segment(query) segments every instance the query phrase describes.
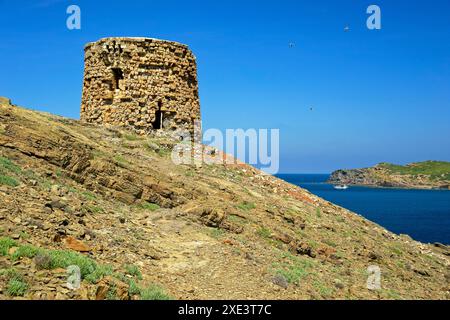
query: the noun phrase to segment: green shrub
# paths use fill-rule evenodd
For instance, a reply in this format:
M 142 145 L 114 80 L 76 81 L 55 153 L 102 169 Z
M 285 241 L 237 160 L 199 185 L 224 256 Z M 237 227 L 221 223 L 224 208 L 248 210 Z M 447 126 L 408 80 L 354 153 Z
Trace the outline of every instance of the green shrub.
M 301 279 L 307 275 L 308 273 L 304 267 L 300 266 L 288 266 L 290 267 L 281 268 L 276 271 L 276 274 L 278 274 L 282 276 L 290 283 L 298 284 L 300 279 Z
M 85 277 L 86 281 L 90 282 L 91 283 L 96 283 L 102 278 L 113 274 L 113 270 L 112 266 L 108 265 L 98 265 L 93 272 L 92 272 Z
M 333 241 L 329 239 L 325 239 L 327 240 L 324 240 L 324 243 L 332 247 L 337 247 L 338 245 Z
M 19 280 L 23 279 L 22 275 L 15 269 L 13 268 L 10 268 L 6 269 L 0 269 L 0 276 L 6 276 L 7 280 L 15 279 L 19 279 Z
M 118 166 L 123 167 L 121 168 L 126 168 L 129 164 L 128 160 L 124 157 L 120 155 L 116 155 L 115 157 L 114 155 L 114 160 Z
M 7 287 L 7 293 L 11 296 L 23 296 L 26 292 L 28 289 L 28 284 L 24 281 L 16 279 L 12 279 L 8 282 Z
M 400 245 L 401 244 L 395 243 L 390 246 L 391 251 L 397 255 L 399 255 L 399 256 L 403 254 L 402 246 Z
M 24 246 L 19 246 L 17 250 L 13 253 L 11 257 L 13 261 L 15 261 L 23 257 L 32 258 L 33 258 L 38 254 L 40 250 L 37 248 L 33 246 L 29 245 L 22 245 Z
M 126 265 L 125 268 L 128 274 L 135 277 L 139 280 L 141 280 L 143 279 L 142 274 L 137 266 L 133 265 Z
M 16 178 L 10 176 L 9 173 L 18 174 L 22 171 L 20 167 L 15 164 L 10 160 L 8 158 L 2 157 L 0 155 L 0 185 L 7 185 L 12 187 L 16 187 L 20 184 Z
M 11 256 L 11 260 L 14 261 L 24 257 L 31 258 L 35 258 L 35 264 L 38 269 L 46 269 L 65 268 L 71 265 L 79 265 L 81 270 L 83 265 L 85 271 L 87 271 L 89 266 L 96 263 L 86 257 L 73 251 L 47 250 L 41 249 L 31 245 L 20 245 L 10 238 L 0 238 L 0 253 L 3 255 L 7 255 L 10 248 L 17 247 L 17 249 Z
M 80 193 L 88 200 L 91 200 L 92 201 L 96 199 L 97 198 L 96 195 L 88 191 L 84 191 Z
M 245 201 L 240 204 L 236 206 L 238 207 L 238 208 L 244 211 L 249 211 L 256 208 L 256 204 L 254 203 L 249 202 Z
M 0 172 L 12 172 L 17 174 L 21 172 L 22 171 L 20 167 L 15 164 L 10 160 L 8 158 L 2 157 L 0 155 Z
M 96 214 L 103 213 L 104 211 L 104 209 L 98 206 L 92 205 L 87 205 L 83 208 L 87 211 L 91 213 Z
M 270 230 L 264 227 L 261 227 L 257 232 L 257 234 L 263 238 L 267 238 L 266 239 L 271 237 L 272 233 Z
M 15 178 L 8 176 L 0 174 L 0 185 L 8 185 L 6 186 L 16 187 L 20 184 Z
M 138 206 L 142 209 L 151 211 L 155 211 L 159 209 L 160 207 L 159 205 L 154 203 L 145 202 L 141 204 Z
M 325 285 L 319 281 L 314 281 L 314 283 L 313 284 L 316 289 L 323 298 L 330 298 L 333 294 L 333 289 L 330 288 Z
M 222 229 L 216 228 L 211 228 L 210 233 L 211 237 L 212 237 L 216 239 L 220 238 L 225 233 Z
M 8 278 L 8 282 L 6 290 L 9 296 L 23 296 L 26 292 L 27 291 L 29 286 L 24 278 L 16 269 L 12 268 L 4 270 L 0 270 L 0 275 L 4 275 Z
M 106 296 L 106 300 L 118 300 L 117 293 L 117 289 L 115 284 L 112 284 L 109 288 Z
M 141 300 L 171 300 L 170 296 L 166 294 L 162 288 L 156 285 L 152 285 L 148 287 L 140 290 L 141 292 L 140 291 Z
M 196 174 L 192 171 L 190 170 L 186 170 L 188 171 L 185 171 L 185 176 L 190 177 L 192 177 Z
M 170 151 L 165 149 L 159 149 L 157 152 L 157 153 L 160 157 L 164 157 L 170 154 Z
M 26 232 L 22 232 L 24 231 L 20 232 L 20 238 L 25 240 L 30 238 L 30 235 Z
M 17 247 L 17 249 L 11 256 L 11 260 L 15 261 L 23 257 L 34 258 L 35 265 L 38 270 L 46 269 L 49 270 L 59 268 L 65 269 L 72 265 L 79 266 L 82 278 L 91 283 L 96 283 L 102 278 L 113 274 L 113 267 L 109 265 L 99 265 L 93 260 L 79 253 L 68 250 L 47 250 L 38 248 L 31 245 L 19 245 L 13 240 L 9 238 L 0 238 L 0 255 L 7 256 L 10 248 Z M 16 280 L 11 287 L 14 292 L 21 292 L 19 282 L 24 280 L 12 269 L 0 270 L 0 275 L 6 274 L 10 280 Z M 129 264 L 126 268 L 128 273 L 140 280 L 143 278 L 140 270 L 135 266 Z M 131 280 L 122 274 L 114 274 L 120 280 L 131 285 Z M 134 282 L 134 287 L 130 289 L 135 292 L 140 291 Z M 108 293 L 110 298 L 113 298 L 114 292 Z
M 248 222 L 247 220 L 239 216 L 234 215 L 230 215 L 227 217 L 227 221 L 228 219 L 229 221 L 240 225 L 247 224 Z
M 388 299 L 393 300 L 402 300 L 402 298 L 400 294 L 396 291 L 391 289 L 381 289 L 381 291 L 382 295 L 387 297 Z
M 316 216 L 319 218 L 323 217 L 322 216 L 321 210 L 322 209 L 318 208 L 316 210 Z
M 10 248 L 17 246 L 17 243 L 13 240 L 9 238 L 0 238 L 0 255 L 2 256 L 6 256 L 8 253 Z
M 124 137 L 126 140 L 131 141 L 136 141 L 141 139 L 140 137 L 134 134 L 125 134 Z
M 129 287 L 129 289 L 128 291 L 131 296 L 136 295 L 140 295 L 141 293 L 141 289 L 136 283 L 133 279 L 129 279 L 128 283 Z
M 289 261 L 274 265 L 276 268 L 275 273 L 280 275 L 284 277 L 289 283 L 298 284 L 301 279 L 305 277 L 309 274 L 308 270 L 314 268 L 314 262 L 310 260 L 293 255 L 290 253 L 286 253 L 282 255 L 283 260 Z
M 79 267 L 81 272 L 81 276 L 84 278 L 90 274 L 95 272 L 98 267 L 96 263 L 91 259 L 81 254 L 77 253 L 73 251 L 63 250 L 53 250 L 47 252 L 51 259 L 50 269 L 62 268 L 66 268 L 71 265 L 75 265 Z

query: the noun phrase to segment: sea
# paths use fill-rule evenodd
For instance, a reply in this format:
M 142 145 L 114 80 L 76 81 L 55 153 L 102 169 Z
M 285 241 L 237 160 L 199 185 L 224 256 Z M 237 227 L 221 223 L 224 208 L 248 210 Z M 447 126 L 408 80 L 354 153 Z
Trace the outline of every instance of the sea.
M 450 245 L 450 190 L 415 190 L 391 188 L 380 188 L 352 186 L 345 190 L 335 190 L 332 185 L 326 183 L 329 174 L 279 174 L 278 177 L 288 182 L 301 187 L 322 198 L 359 214 L 372 221 L 397 234 L 406 234 L 416 240 L 426 243 L 440 243 Z

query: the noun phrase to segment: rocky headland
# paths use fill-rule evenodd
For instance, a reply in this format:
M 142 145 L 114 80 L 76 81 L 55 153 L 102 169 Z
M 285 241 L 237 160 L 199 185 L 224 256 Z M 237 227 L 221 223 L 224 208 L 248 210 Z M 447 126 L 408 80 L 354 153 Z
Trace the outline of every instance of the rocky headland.
M 424 162 L 413 163 L 403 166 L 386 163 L 382 163 L 370 168 L 342 170 L 338 170 L 332 173 L 327 183 L 336 184 L 357 185 L 364 186 L 387 187 L 421 189 L 441 189 L 450 190 L 450 162 L 438 161 L 426 161 Z

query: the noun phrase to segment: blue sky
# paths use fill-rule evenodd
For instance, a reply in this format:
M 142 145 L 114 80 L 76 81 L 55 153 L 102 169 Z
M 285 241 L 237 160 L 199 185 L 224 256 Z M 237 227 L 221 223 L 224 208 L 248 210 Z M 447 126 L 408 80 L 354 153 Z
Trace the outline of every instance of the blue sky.
M 432 159 L 450 161 L 450 4 L 449 0 L 379 1 L 345 0 L 311 1 L 233 1 L 129 1 L 0 0 L 0 96 L 9 96 L 16 104 L 75 118 L 79 117 L 83 68 L 83 47 L 85 43 L 109 36 L 144 36 L 173 40 L 188 44 L 197 56 L 203 128 L 280 128 L 281 172 L 323 173 L 337 169 L 369 166 L 382 161 L 402 163 Z M 71 31 L 66 28 L 66 8 L 72 4 L 80 5 L 82 15 L 82 29 Z M 366 8 L 373 3 L 379 5 L 382 11 L 382 30 L 366 29 Z M 351 31 L 343 32 L 347 24 Z

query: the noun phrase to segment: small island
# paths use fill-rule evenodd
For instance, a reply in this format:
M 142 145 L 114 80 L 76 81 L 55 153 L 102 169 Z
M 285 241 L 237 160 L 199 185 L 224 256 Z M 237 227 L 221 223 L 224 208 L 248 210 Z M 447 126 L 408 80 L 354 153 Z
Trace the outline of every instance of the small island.
M 386 187 L 416 189 L 441 189 L 450 190 L 450 162 L 440 161 L 426 161 L 422 162 L 412 163 L 403 166 L 389 163 L 381 163 L 369 168 L 341 170 L 334 171 L 331 175 L 327 182 L 331 184 L 342 185 L 356 185 L 365 186 Z

